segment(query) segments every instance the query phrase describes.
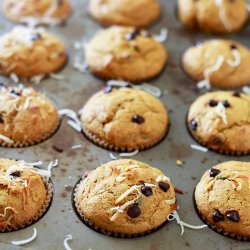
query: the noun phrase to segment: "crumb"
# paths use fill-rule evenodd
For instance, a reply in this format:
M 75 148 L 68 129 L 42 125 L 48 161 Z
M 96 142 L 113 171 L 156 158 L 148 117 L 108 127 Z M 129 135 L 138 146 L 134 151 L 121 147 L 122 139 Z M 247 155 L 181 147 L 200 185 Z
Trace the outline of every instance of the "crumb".
M 176 165 L 180 167 L 184 165 L 185 163 L 185 162 L 180 160 L 176 160 Z

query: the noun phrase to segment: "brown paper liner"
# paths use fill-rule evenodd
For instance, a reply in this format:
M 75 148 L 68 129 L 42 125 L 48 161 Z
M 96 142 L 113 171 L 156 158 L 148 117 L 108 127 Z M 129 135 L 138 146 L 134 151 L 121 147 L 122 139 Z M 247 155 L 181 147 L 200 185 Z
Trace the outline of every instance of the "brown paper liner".
M 86 174 L 84 177 L 79 180 L 76 184 L 72 193 L 72 204 L 74 211 L 80 220 L 88 227 L 96 232 L 106 236 L 117 238 L 136 238 L 148 235 L 155 232 L 159 230 L 163 227 L 168 223 L 168 222 L 167 218 L 166 221 L 159 226 L 157 227 L 142 233 L 134 234 L 125 234 L 106 230 L 98 226 L 88 219 L 85 216 L 83 212 L 80 207 L 80 201 L 77 200 L 77 196 L 79 189 L 80 185 L 85 182 L 83 181 L 87 178 Z
M 36 216 L 23 224 L 13 225 L 8 225 L 4 228 L 0 229 L 0 233 L 12 232 L 15 231 L 26 228 L 27 227 L 35 223 L 36 222 L 46 214 L 51 203 L 53 194 L 53 185 L 52 183 L 47 181 L 44 178 L 44 184 L 46 185 L 47 191 L 47 196 L 43 206 Z
M 195 137 L 195 133 L 193 133 L 188 123 L 188 120 L 186 120 L 186 123 L 189 134 L 191 135 L 194 140 L 202 146 L 208 148 L 208 149 L 217 153 L 229 156 L 243 156 L 250 155 L 250 150 L 244 151 L 233 151 L 221 149 L 217 149 L 217 150 L 212 147 L 211 147 L 206 143 L 205 143 L 202 141 L 196 136 Z
M 195 196 L 195 190 L 194 188 L 193 197 L 193 203 L 196 211 L 201 220 L 211 229 L 217 233 L 221 234 L 221 235 L 229 238 L 232 239 L 246 242 L 250 242 L 250 236 L 248 237 L 239 235 L 235 233 L 232 233 L 224 231 L 222 228 L 216 227 L 216 225 L 206 220 L 199 210 L 196 203 Z
M 125 147 L 120 147 L 113 145 L 108 144 L 108 143 L 103 140 L 99 138 L 88 130 L 82 124 L 82 130 L 84 135 L 92 142 L 98 146 L 99 146 L 105 149 L 116 152 L 132 152 L 136 150 L 142 151 L 150 148 L 156 145 L 157 145 L 163 141 L 167 135 L 169 131 L 170 125 L 170 123 L 169 123 L 166 128 L 166 130 L 162 137 L 157 141 L 153 143 L 146 145 L 137 147 L 129 148 L 129 149 Z
M 60 118 L 57 123 L 56 123 L 54 127 L 51 131 L 51 133 L 50 133 L 45 136 L 31 142 L 32 141 L 16 141 L 13 143 L 9 143 L 0 139 L 0 145 L 1 147 L 14 148 L 20 148 L 32 146 L 40 143 L 45 141 L 55 134 L 59 128 L 60 126 Z

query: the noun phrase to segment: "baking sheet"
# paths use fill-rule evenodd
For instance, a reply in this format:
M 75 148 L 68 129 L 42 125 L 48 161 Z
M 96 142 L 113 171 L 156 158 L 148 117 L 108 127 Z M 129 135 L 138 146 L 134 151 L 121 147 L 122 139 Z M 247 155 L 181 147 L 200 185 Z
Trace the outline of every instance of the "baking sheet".
M 38 145 L 27 148 L 15 149 L 0 148 L 0 156 L 5 157 L 22 159 L 32 162 L 41 160 L 45 163 L 55 159 L 59 159 L 59 166 L 54 170 L 52 179 L 55 188 L 55 192 L 52 204 L 45 216 L 35 224 L 25 229 L 16 232 L 0 234 L 0 249 L 16 249 L 16 247 L 7 244 L 14 240 L 24 239 L 32 235 L 34 226 L 38 231 L 38 236 L 36 240 L 19 249 L 29 248 L 34 249 L 63 249 L 63 240 L 67 234 L 72 234 L 73 240 L 68 243 L 74 249 L 111 250 L 115 249 L 126 250 L 196 249 L 233 249 L 242 250 L 250 249 L 250 244 L 229 239 L 220 235 L 209 229 L 197 230 L 185 229 L 184 235 L 180 237 L 180 228 L 175 222 L 171 222 L 157 232 L 145 237 L 134 239 L 120 239 L 107 237 L 94 232 L 82 223 L 72 209 L 71 200 L 71 192 L 73 187 L 85 171 L 91 170 L 110 160 L 109 152 L 96 146 L 88 141 L 82 134 L 75 131 L 66 124 L 66 119 L 64 119 L 59 130 L 52 138 Z M 186 128 L 185 119 L 189 106 L 202 92 L 196 88 L 195 83 L 181 70 L 180 63 L 181 55 L 186 48 L 192 45 L 194 41 L 217 37 L 234 39 L 250 47 L 250 25 L 248 24 L 243 31 L 237 34 L 221 36 L 206 35 L 186 30 L 176 18 L 175 13 L 175 0 L 162 0 L 162 19 L 149 30 L 158 34 L 162 28 L 166 27 L 169 31 L 168 39 L 165 43 L 170 55 L 170 61 L 164 72 L 156 79 L 150 82 L 166 93 L 160 98 L 168 108 L 170 112 L 171 127 L 166 139 L 160 144 L 149 150 L 140 153 L 133 158 L 143 161 L 161 169 L 165 174 L 171 178 L 174 185 L 184 191 L 183 195 L 176 194 L 180 208 L 179 214 L 183 221 L 196 225 L 203 224 L 195 211 L 192 197 L 194 188 L 200 177 L 207 169 L 220 162 L 231 160 L 249 161 L 250 157 L 231 157 L 220 155 L 210 151 L 205 153 L 191 149 L 189 144 L 196 144 L 189 134 Z M 68 23 L 65 27 L 52 27 L 47 29 L 62 39 L 68 48 L 70 56 L 68 64 L 60 73 L 65 76 L 65 80 L 61 81 L 46 79 L 34 88 L 46 93 L 57 103 L 60 108 L 70 108 L 76 111 L 80 109 L 90 96 L 100 89 L 102 81 L 89 74 L 83 74 L 73 69 L 74 54 L 80 56 L 82 52 L 74 50 L 73 43 L 80 40 L 88 41 L 101 27 L 91 19 L 87 13 L 87 0 L 73 0 L 74 12 Z M 0 15 L 0 34 L 4 33 L 15 26 Z M 176 159 L 185 160 L 185 165 L 181 167 L 176 166 Z M 61 154 L 53 149 L 54 144 L 64 149 Z M 72 150 L 71 145 L 82 144 L 83 148 Z

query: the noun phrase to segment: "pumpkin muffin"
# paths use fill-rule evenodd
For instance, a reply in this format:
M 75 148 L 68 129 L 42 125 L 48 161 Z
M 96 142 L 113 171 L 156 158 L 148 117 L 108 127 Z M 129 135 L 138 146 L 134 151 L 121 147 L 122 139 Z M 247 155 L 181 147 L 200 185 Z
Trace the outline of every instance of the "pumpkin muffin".
M 47 179 L 40 170 L 33 167 L 29 164 L 23 161 L 18 161 L 1 158 L 0 161 L 0 190 L 1 194 L 0 205 L 0 232 L 5 232 L 12 231 L 23 228 L 37 221 L 46 211 L 50 203 L 52 196 L 52 188 Z
M 250 96 L 239 92 L 223 91 L 213 92 L 207 93 L 198 98 L 190 107 L 187 120 L 189 130 L 191 134 L 199 143 L 208 148 L 217 152 L 232 155 L 244 155 L 250 153 Z
M 35 25 L 39 24 L 50 25 L 48 24 L 54 25 L 62 23 L 66 21 L 71 13 L 72 9 L 71 5 L 70 0 L 45 0 L 41 1 L 33 0 L 4 0 L 4 12 L 7 18 L 15 22 L 25 23 L 30 24 L 35 24 Z
M 146 32 L 130 27 L 113 26 L 105 30 L 99 31 L 89 43 L 86 47 L 86 62 L 91 72 L 100 77 L 107 80 L 114 79 L 121 79 L 133 82 L 141 82 L 152 78 L 158 75 L 163 69 L 167 61 L 168 56 L 166 50 L 162 44 L 157 41 Z
M 74 199 L 76 208 L 84 223 L 97 231 L 107 235 L 121 237 L 134 237 L 144 235 L 157 229 L 165 223 L 168 217 L 176 208 L 176 200 L 174 188 L 169 178 L 159 170 L 141 162 L 129 159 L 123 159 L 110 162 L 103 165 L 88 174 L 80 183 L 77 187 L 74 194 Z
M 81 119 L 83 130 L 85 134 L 91 141 L 104 148 L 116 151 L 126 151 L 143 150 L 151 147 L 160 142 L 165 136 L 168 130 L 169 119 L 167 111 L 162 102 L 150 94 L 141 90 L 129 88 L 113 88 L 109 86 L 108 87 L 92 96 L 85 105 L 82 110 Z
M 207 33 L 227 33 L 236 32 L 242 29 L 248 19 L 247 1 L 243 0 L 232 1 L 228 0 L 201 0 L 197 1 L 191 0 L 178 0 L 178 15 L 182 23 L 187 27 L 194 30 L 198 29 Z
M 209 87 L 211 83 L 211 85 L 219 88 L 226 89 L 238 88 L 242 86 L 246 85 L 250 83 L 250 73 L 249 69 L 250 61 L 250 53 L 249 49 L 237 42 L 229 40 L 215 39 L 216 40 L 211 40 L 190 48 L 184 53 L 182 60 L 182 64 L 184 69 L 190 77 L 197 81 L 201 81 L 198 84 L 199 87 L 199 84 Z
M 39 75 L 47 75 L 50 73 L 55 72 L 62 68 L 66 62 L 67 58 L 66 51 L 63 43 L 58 39 L 52 35 L 41 29 L 34 29 L 22 27 L 21 26 L 15 28 L 8 33 L 0 37 L 0 74 L 5 75 L 15 74 L 19 77 L 23 77 L 27 78 Z
M 155 21 L 159 18 L 160 14 L 160 6 L 157 0 L 139 0 L 135 1 L 131 0 L 118 0 L 120 1 L 114 0 L 90 0 L 89 9 L 92 16 L 103 25 L 121 25 L 139 27 L 143 27 L 147 26 Z
M 54 133 L 59 124 L 59 116 L 55 106 L 48 98 L 31 88 L 11 87 L 1 86 L 0 89 L 0 145 L 10 147 L 22 147 L 32 145 L 40 142 L 46 139 Z
M 198 212 L 204 221 L 213 229 L 226 236 L 242 240 L 250 240 L 250 228 L 249 224 L 250 218 L 250 191 L 249 187 L 250 175 L 250 162 L 242 162 L 232 161 L 230 162 L 226 162 L 218 165 L 205 172 L 195 190 L 195 200 Z

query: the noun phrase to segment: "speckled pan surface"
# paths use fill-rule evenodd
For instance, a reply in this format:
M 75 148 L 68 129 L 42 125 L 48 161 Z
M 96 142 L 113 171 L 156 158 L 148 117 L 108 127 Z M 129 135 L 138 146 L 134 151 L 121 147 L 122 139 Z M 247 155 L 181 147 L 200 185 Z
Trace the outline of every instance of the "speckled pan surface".
M 121 239 L 106 237 L 91 230 L 82 223 L 72 209 L 71 200 L 71 192 L 73 187 L 85 171 L 92 170 L 102 163 L 110 160 L 109 152 L 96 146 L 88 141 L 82 134 L 76 132 L 68 126 L 65 119 L 56 133 L 48 140 L 38 145 L 22 149 L 15 149 L 1 148 L 0 155 L 6 157 L 24 159 L 31 162 L 41 160 L 47 163 L 51 160 L 58 158 L 60 162 L 59 166 L 53 170 L 53 180 L 55 191 L 53 202 L 47 214 L 40 220 L 32 226 L 17 232 L 0 234 L 0 249 L 17 249 L 13 246 L 7 244 L 14 240 L 24 239 L 31 236 L 35 226 L 39 232 L 36 240 L 20 249 L 63 249 L 63 240 L 67 234 L 72 234 L 73 239 L 69 244 L 74 250 L 113 250 L 117 249 L 124 250 L 134 249 L 139 250 L 192 249 L 231 249 L 242 250 L 250 249 L 250 244 L 229 239 L 218 234 L 210 229 L 196 230 L 186 229 L 184 235 L 180 237 L 180 227 L 174 222 L 167 223 L 162 229 L 150 235 L 135 239 Z M 143 161 L 161 169 L 165 174 L 169 176 L 176 187 L 183 190 L 185 194 L 177 196 L 180 207 L 179 214 L 183 221 L 196 225 L 203 224 L 196 213 L 193 203 L 193 191 L 198 180 L 206 170 L 219 162 L 231 160 L 249 161 L 250 157 L 232 157 L 220 155 L 210 151 L 205 153 L 191 149 L 189 144 L 196 144 L 187 131 L 185 121 L 189 105 L 202 93 L 196 87 L 195 83 L 183 72 L 179 63 L 183 51 L 195 41 L 215 37 L 198 33 L 192 33 L 183 27 L 175 15 L 175 0 L 162 0 L 162 18 L 151 30 L 156 33 L 165 26 L 169 31 L 169 37 L 165 43 L 170 53 L 170 62 L 162 74 L 156 79 L 150 82 L 166 93 L 161 99 L 170 111 L 171 124 L 169 133 L 163 142 L 149 150 L 140 153 L 133 158 Z M 73 55 L 82 53 L 73 49 L 73 42 L 81 40 L 88 41 L 100 27 L 88 16 L 86 8 L 87 0 L 73 0 L 74 12 L 66 27 L 52 27 L 47 30 L 61 38 L 69 49 L 70 59 L 67 65 L 61 73 L 65 76 L 65 80 L 61 81 L 46 79 L 34 88 L 47 93 L 55 100 L 60 108 L 70 108 L 78 111 L 91 95 L 100 89 L 102 81 L 89 74 L 83 74 L 72 69 Z M 250 25 L 248 24 L 243 31 L 237 34 L 224 36 L 229 39 L 234 39 L 249 47 Z M 4 19 L 1 13 L 0 32 L 4 33 L 14 25 Z M 176 166 L 176 159 L 185 160 L 185 165 L 181 167 Z M 82 144 L 83 148 L 75 150 L 70 149 L 73 144 Z M 60 154 L 53 149 L 54 144 L 65 150 Z

